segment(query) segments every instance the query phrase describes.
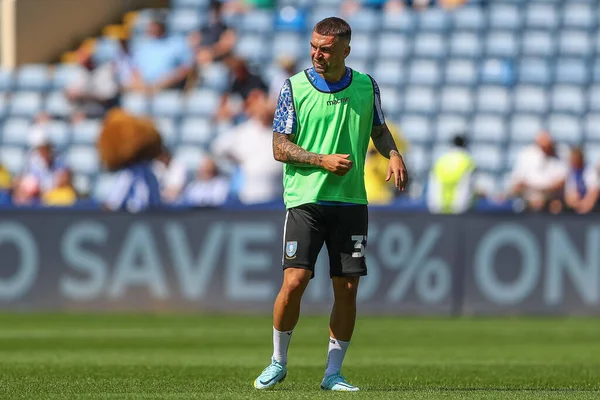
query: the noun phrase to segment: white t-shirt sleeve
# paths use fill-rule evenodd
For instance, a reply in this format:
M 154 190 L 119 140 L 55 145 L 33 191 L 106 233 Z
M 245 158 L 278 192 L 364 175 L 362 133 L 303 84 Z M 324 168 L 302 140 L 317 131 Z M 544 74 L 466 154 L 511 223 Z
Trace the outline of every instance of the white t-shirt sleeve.
M 598 173 L 595 168 L 591 167 L 587 167 L 584 173 L 584 182 L 586 186 L 587 190 L 589 190 L 598 189 L 600 185 L 600 181 L 599 183 L 600 178 Z

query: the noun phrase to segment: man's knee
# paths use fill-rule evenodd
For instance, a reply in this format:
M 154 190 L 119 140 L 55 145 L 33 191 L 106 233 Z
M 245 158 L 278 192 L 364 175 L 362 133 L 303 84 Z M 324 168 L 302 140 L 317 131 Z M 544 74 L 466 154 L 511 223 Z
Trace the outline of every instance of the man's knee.
M 332 280 L 333 284 L 334 296 L 336 301 L 355 302 L 356 300 L 358 289 L 359 277 L 333 277 Z
M 309 270 L 298 268 L 287 268 L 284 272 L 284 276 L 283 285 L 282 289 L 288 293 L 292 294 L 297 293 L 302 294 L 309 282 L 312 274 L 313 273 Z

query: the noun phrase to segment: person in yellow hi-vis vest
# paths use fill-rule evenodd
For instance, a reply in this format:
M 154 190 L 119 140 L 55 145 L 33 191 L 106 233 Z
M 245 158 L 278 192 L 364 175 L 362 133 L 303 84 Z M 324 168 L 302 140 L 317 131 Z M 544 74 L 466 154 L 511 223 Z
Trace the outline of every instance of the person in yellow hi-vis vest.
M 443 155 L 436 161 L 431 170 L 429 175 L 427 195 L 427 204 L 429 211 L 433 213 L 452 214 L 458 214 L 467 211 L 473 203 L 475 193 L 473 189 L 473 173 L 475 169 L 475 163 L 466 149 L 466 141 L 464 137 L 460 136 L 456 136 L 453 140 L 454 147 L 450 151 Z

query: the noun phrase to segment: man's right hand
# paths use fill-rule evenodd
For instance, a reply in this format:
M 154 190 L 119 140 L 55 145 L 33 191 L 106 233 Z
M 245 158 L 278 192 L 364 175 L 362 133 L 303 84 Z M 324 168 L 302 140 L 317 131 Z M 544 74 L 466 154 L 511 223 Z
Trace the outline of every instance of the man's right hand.
M 333 154 L 331 155 L 326 155 L 322 156 L 321 162 L 321 166 L 325 169 L 339 176 L 344 176 L 353 166 L 353 161 L 349 160 L 350 154 Z

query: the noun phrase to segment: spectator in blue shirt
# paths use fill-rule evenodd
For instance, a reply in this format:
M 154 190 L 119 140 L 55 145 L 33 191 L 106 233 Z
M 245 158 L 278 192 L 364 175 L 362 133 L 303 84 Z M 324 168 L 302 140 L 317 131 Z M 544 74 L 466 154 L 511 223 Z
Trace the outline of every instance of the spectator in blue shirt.
M 167 36 L 165 26 L 162 21 L 155 19 L 149 24 L 148 33 L 148 38 L 133 46 L 133 61 L 135 68 L 133 89 L 150 93 L 170 88 L 183 88 L 188 74 L 192 71 L 193 61 L 193 54 L 184 37 L 173 37 Z

